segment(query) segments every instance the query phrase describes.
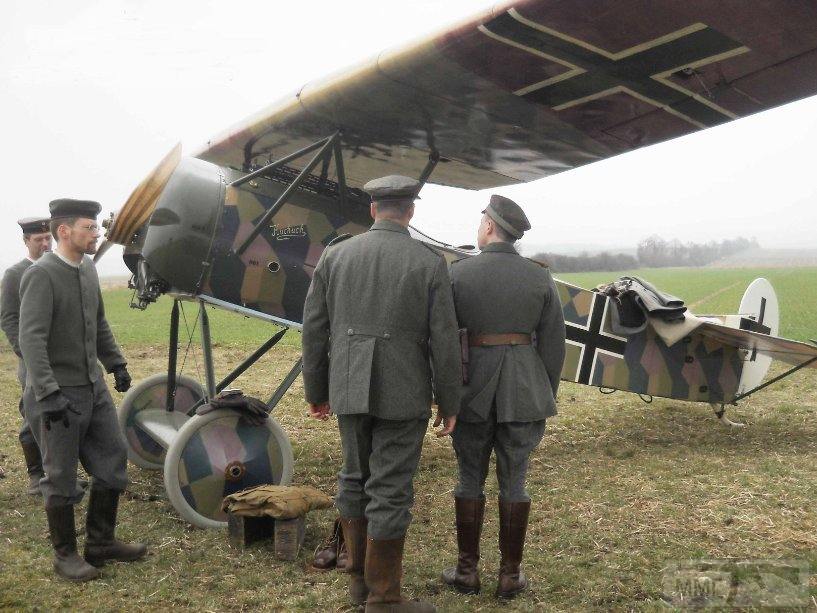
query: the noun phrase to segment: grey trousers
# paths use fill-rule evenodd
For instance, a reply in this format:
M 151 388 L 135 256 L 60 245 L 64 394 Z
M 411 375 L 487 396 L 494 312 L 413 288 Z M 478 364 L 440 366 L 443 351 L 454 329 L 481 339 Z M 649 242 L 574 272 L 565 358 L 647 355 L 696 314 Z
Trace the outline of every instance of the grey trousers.
M 495 411 L 493 409 L 485 422 L 465 422 L 458 420 L 452 435 L 453 445 L 458 461 L 458 482 L 454 495 L 460 498 L 479 499 L 484 497 L 484 485 L 488 472 L 491 453 L 496 452 L 496 469 L 499 487 L 499 495 L 502 500 L 508 502 L 525 502 L 530 501 L 525 485 L 530 453 L 538 446 L 543 437 L 545 429 L 545 420 L 530 422 L 509 422 L 497 423 Z
M 35 438 L 33 434 L 29 423 L 25 415 L 23 403 L 23 398 L 21 397 L 19 404 L 19 410 L 23 420 L 18 436 L 21 444 L 26 445 L 36 444 Z M 26 380 L 26 369 L 25 364 L 22 359 L 18 359 L 18 366 L 17 375 L 21 388 L 24 393 Z
M 77 486 L 77 469 L 79 461 L 93 480 L 91 486 L 121 491 L 127 487 L 126 464 L 127 460 L 126 443 L 118 423 L 114 404 L 104 381 L 101 377 L 96 383 L 83 386 L 65 386 L 60 389 L 71 403 L 73 411 L 66 411 L 68 426 L 62 421 L 53 421 L 46 427 L 45 413 L 52 407 L 46 402 L 36 401 L 32 388 L 27 386 L 24 395 L 25 413 L 41 451 L 45 476 L 40 482 L 46 508 L 68 504 L 78 504 L 83 496 L 83 490 Z
M 343 466 L 338 476 L 338 491 L 336 505 L 341 516 L 351 518 L 366 517 L 368 521 L 368 536 L 377 539 L 388 539 L 399 538 L 405 534 L 412 519 L 410 511 L 414 498 L 412 481 L 418 466 L 424 438 L 428 425 L 428 419 L 402 420 L 385 420 L 367 415 L 338 415 L 338 421 L 343 452 Z

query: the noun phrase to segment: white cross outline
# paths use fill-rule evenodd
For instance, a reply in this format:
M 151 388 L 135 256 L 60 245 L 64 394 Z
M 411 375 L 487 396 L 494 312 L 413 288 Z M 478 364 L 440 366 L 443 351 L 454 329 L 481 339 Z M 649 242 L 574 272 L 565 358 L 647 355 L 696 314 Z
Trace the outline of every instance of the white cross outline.
M 619 60 L 707 28 L 706 24 L 698 22 L 679 30 L 615 53 L 600 48 L 528 19 L 521 15 L 514 7 L 507 11 L 512 18 L 525 25 L 583 48 L 613 61 Z M 733 57 L 751 51 L 747 46 L 741 46 L 729 51 L 678 66 L 649 77 L 662 84 L 688 96 L 731 119 L 735 119 L 739 116 L 700 95 L 675 83 L 669 79 L 670 75 L 682 69 L 692 69 Z M 493 39 L 550 61 L 568 67 L 568 71 L 547 79 L 514 91 L 515 95 L 522 96 L 531 92 L 584 73 L 587 71 L 567 61 L 526 46 L 494 33 L 480 24 L 478 30 Z M 625 86 L 616 86 L 551 108 L 556 111 L 562 110 L 617 93 L 624 93 L 667 112 L 701 129 L 709 127 L 658 101 L 643 95 Z
M 605 331 L 605 324 L 607 321 L 609 307 L 612 301 L 604 295 L 605 302 L 599 330 L 599 335 L 618 340 L 627 343 L 628 339 Z M 594 353 L 588 384 L 592 385 L 593 380 L 599 353 L 624 360 L 624 355 L 615 353 L 608 350 L 596 347 Z M 573 322 L 565 321 L 565 324 L 589 332 L 592 316 L 596 301 L 600 294 L 597 292 L 591 292 L 592 298 L 587 319 L 587 326 Z M 566 338 L 565 343 L 580 348 L 580 352 L 576 372 L 572 381 L 578 382 L 586 348 L 585 344 Z

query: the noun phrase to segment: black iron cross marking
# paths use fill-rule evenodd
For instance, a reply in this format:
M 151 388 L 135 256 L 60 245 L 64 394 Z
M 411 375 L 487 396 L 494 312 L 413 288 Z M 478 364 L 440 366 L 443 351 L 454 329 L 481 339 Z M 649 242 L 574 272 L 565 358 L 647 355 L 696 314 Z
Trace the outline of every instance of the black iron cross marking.
M 566 322 L 566 336 L 567 340 L 583 345 L 583 349 L 579 366 L 577 382 L 585 384 L 589 384 L 598 349 L 600 349 L 623 357 L 626 345 L 626 341 L 602 333 L 608 297 L 593 292 L 593 301 L 591 307 L 591 311 L 587 328 L 581 327 L 570 322 Z
M 481 26 L 480 30 L 488 36 L 565 66 L 569 69 L 565 73 L 519 90 L 517 94 L 558 111 L 597 98 L 623 91 L 669 112 L 701 128 L 712 126 L 737 117 L 732 113 L 667 78 L 680 70 L 702 66 L 748 51 L 742 44 L 703 24 L 697 24 L 619 53 L 611 53 L 530 21 L 512 9 Z
M 766 297 L 761 297 L 760 311 L 756 319 L 752 319 L 741 317 L 740 330 L 747 330 L 764 334 L 771 335 L 771 328 L 764 325 L 765 312 L 766 308 Z M 753 347 L 749 361 L 755 361 L 757 354 L 757 348 Z

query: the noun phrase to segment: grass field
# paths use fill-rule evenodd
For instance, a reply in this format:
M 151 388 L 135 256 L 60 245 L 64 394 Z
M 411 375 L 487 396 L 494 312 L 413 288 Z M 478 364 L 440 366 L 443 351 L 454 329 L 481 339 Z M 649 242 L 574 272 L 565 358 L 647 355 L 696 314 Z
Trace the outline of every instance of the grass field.
M 696 558 L 792 559 L 805 561 L 812 574 L 817 568 L 817 373 L 810 369 L 756 395 L 729 412 L 733 420 L 747 422 L 746 429 L 728 429 L 718 423 L 707 406 L 658 399 L 649 406 L 627 393 L 602 396 L 595 389 L 565 383 L 559 391 L 560 417 L 549 422 L 546 438 L 532 458 L 528 487 L 534 501 L 524 563 L 533 587 L 504 610 L 663 610 L 662 572 L 672 561 Z M 102 580 L 79 586 L 53 579 L 44 516 L 39 501 L 23 494 L 25 473 L 15 434 L 19 423 L 13 354 L 5 348 L 0 353 L 0 466 L 5 476 L 0 482 L 0 609 L 189 610 L 347 610 L 344 575 L 309 571 L 311 554 L 331 525 L 332 511 L 315 512 L 308 518 L 306 544 L 297 562 L 278 562 L 268 547 L 259 546 L 240 554 L 229 549 L 223 533 L 193 529 L 180 520 L 164 496 L 161 474 L 130 466 L 131 484 L 120 511 L 121 536 L 147 540 L 152 554 L 143 563 L 106 566 Z M 441 588 L 437 578 L 442 566 L 453 562 L 456 554 L 451 495 L 457 470 L 449 442 L 428 436 L 416 483 L 415 517 L 407 547 L 404 583 L 407 595 L 428 598 L 444 611 L 500 610 L 492 595 L 498 562 L 495 478 L 490 476 L 483 546 L 483 595 L 462 597 Z M 695 312 L 734 312 L 748 281 L 764 275 L 775 285 L 781 302 L 783 336 L 814 339 L 817 326 L 817 269 L 771 270 L 678 270 L 637 271 L 661 288 L 685 298 Z M 307 420 L 299 379 L 276 410 L 276 417 L 292 440 L 296 458 L 295 483 L 313 485 L 333 495 L 340 451 L 335 422 L 320 423 Z M 110 321 L 130 361 L 132 373 L 137 380 L 165 369 L 169 300 L 165 299 L 143 312 L 128 310 L 129 291 L 111 290 L 105 296 Z M 214 310 L 212 320 L 218 376 L 223 376 L 274 329 L 270 326 Z M 298 355 L 299 335 L 289 334 L 283 346 L 236 382 L 248 393 L 266 398 Z M 616 272 L 591 275 L 562 275 L 565 280 L 588 287 L 616 277 Z M 190 356 L 184 370 L 194 376 L 201 359 Z M 810 594 L 817 598 L 817 580 L 811 579 Z

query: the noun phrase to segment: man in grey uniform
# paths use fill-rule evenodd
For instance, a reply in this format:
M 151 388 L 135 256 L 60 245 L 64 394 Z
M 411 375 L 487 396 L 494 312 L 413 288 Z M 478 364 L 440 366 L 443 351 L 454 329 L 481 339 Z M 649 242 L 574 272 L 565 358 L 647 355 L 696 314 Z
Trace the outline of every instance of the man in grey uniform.
M 501 564 L 496 596 L 510 598 L 527 587 L 527 580 L 520 567 L 531 501 L 524 486 L 529 456 L 543 438 L 546 418 L 556 414 L 555 400 L 565 354 L 565 327 L 560 299 L 549 271 L 541 265 L 518 255 L 513 245 L 531 227 L 522 209 L 510 199 L 494 195 L 485 210 L 478 231 L 479 255 L 455 262 L 451 272 L 455 304 L 459 325 L 467 330 L 470 351 L 467 382 L 458 421 L 452 437 L 459 467 L 459 480 L 454 494 L 459 555 L 457 566 L 443 570 L 443 581 L 465 593 L 477 593 L 480 588 L 478 568 L 479 544 L 485 505 L 483 486 L 487 475 L 491 453 L 495 451 L 499 491 L 499 503 Z
M 99 230 L 95 220 L 101 209 L 97 202 L 62 199 L 50 202 L 51 231 L 58 244 L 54 252 L 46 254 L 24 273 L 21 284 L 19 343 L 27 370 L 24 404 L 25 413 L 42 452 L 45 475 L 41 483 L 51 539 L 55 550 L 54 569 L 60 575 L 72 581 L 84 581 L 100 576 L 97 568 L 109 560 L 132 561 L 144 556 L 147 548 L 142 544 L 125 544 L 114 536 L 119 495 L 126 486 L 126 446 L 98 360 L 114 375 L 118 392 L 127 391 L 131 381 L 126 364 L 105 317 L 104 307 L 94 262 L 84 254 L 95 254 Z M 82 500 L 83 492 L 77 485 L 77 463 L 81 462 L 92 479 L 87 518 L 84 560 L 77 554 L 74 506 Z
M 18 359 L 18 380 L 23 390 L 25 387 L 26 372 L 19 346 L 19 323 L 20 297 L 19 293 L 20 283 L 24 271 L 45 253 L 51 250 L 51 237 L 48 218 L 29 217 L 18 221 L 23 233 L 23 240 L 27 250 L 27 257 L 5 271 L 0 290 L 0 325 Z M 25 460 L 29 482 L 27 493 L 33 495 L 40 495 L 39 481 L 43 476 L 41 453 L 24 414 L 22 397 L 19 402 L 19 410 L 24 419 L 18 436 Z
M 337 415 L 344 457 L 336 499 L 348 552 L 347 571 L 350 575 L 350 596 L 354 604 L 366 603 L 366 611 L 434 611 L 429 603 L 403 600 L 400 591 L 405 535 L 411 520 L 412 485 L 431 411 L 432 391 L 439 408 L 434 426 L 444 423 L 437 436 L 449 435 L 455 425 L 461 390 L 461 366 L 455 314 L 446 262 L 438 253 L 410 236 L 408 228 L 420 184 L 408 177 L 392 176 L 368 182 L 363 189 L 372 196 L 371 214 L 375 221 L 369 231 L 356 237 L 339 237 L 325 249 L 315 270 L 305 304 L 303 332 L 303 379 L 312 417 L 325 420 L 331 412 Z

